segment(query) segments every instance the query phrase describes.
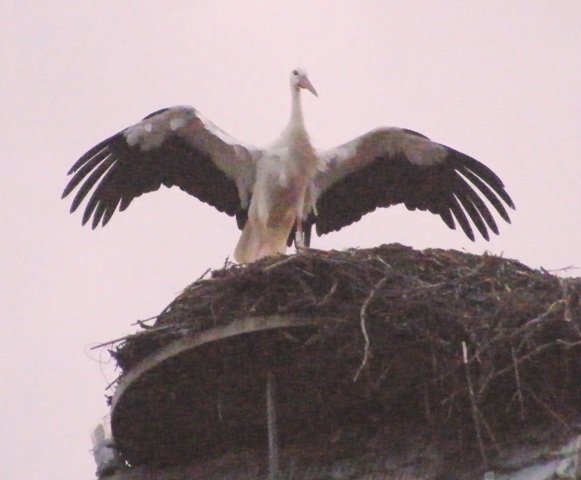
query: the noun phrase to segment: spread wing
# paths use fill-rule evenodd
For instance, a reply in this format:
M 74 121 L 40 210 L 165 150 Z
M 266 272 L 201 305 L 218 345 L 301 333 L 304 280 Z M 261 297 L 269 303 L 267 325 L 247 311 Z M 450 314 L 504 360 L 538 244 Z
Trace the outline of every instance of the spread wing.
M 106 225 L 116 210 L 124 211 L 135 198 L 145 193 L 157 190 L 162 185 L 169 187 L 176 186 L 199 199 L 232 216 L 236 215 L 241 229 L 245 220 L 255 176 L 255 161 L 257 150 L 234 139 L 213 124 L 192 107 L 179 106 L 160 110 L 149 115 L 140 122 L 106 139 L 88 151 L 73 165 L 68 174 L 72 176 L 63 193 L 63 199 L 78 187 L 70 209 L 73 213 L 87 197 L 83 217 L 83 225 L 91 219 L 93 228 L 100 224 Z
M 498 235 L 498 228 L 493 213 L 494 209 L 506 222 L 511 222 L 505 206 L 515 209 L 513 202 L 499 177 L 490 169 L 478 161 L 453 149 L 432 141 L 420 134 L 409 130 L 394 128 L 386 128 L 372 131 L 350 142 L 320 154 L 324 166 L 315 179 L 311 201 L 316 207 L 315 215 L 310 215 L 307 220 L 306 231 L 314 224 L 319 235 L 338 230 L 360 219 L 364 215 L 380 207 L 403 204 L 410 210 L 426 210 L 440 216 L 448 228 L 455 229 L 457 222 L 469 239 L 474 240 L 473 224 L 484 239 L 489 239 L 489 230 Z

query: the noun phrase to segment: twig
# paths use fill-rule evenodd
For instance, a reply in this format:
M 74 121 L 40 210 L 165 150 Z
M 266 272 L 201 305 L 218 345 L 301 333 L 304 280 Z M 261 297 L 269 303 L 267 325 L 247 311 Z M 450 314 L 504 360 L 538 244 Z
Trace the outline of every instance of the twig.
M 297 267 L 296 270 L 303 273 L 304 274 L 312 278 L 315 278 L 316 276 L 315 274 L 304 269 L 300 268 Z
M 481 414 L 476 403 L 473 385 L 469 371 L 467 347 L 466 342 L 462 341 L 463 358 L 470 397 L 471 409 L 472 415 L 480 450 L 482 460 L 485 468 L 488 468 L 488 462 L 482 438 L 480 423 Z
M 334 279 L 334 282 L 331 288 L 327 294 L 318 302 L 317 302 L 316 306 L 320 307 L 328 303 L 337 290 L 339 282 L 337 279 Z
M 500 333 L 489 341 L 484 346 L 468 359 L 468 364 L 470 364 L 478 359 L 478 357 L 488 350 L 490 350 L 496 343 L 513 339 L 525 331 L 534 328 L 543 323 L 547 320 L 549 316 L 556 312 L 564 306 L 565 301 L 562 299 L 556 301 L 544 312 L 538 316 L 528 321 L 513 331 L 508 335 Z M 454 369 L 440 376 L 441 380 L 453 373 Z M 524 359 L 529 358 L 530 354 L 528 354 L 518 360 L 519 364 Z M 510 366 L 501 371 L 503 373 L 511 370 L 514 366 Z M 480 390 L 478 395 L 481 395 L 485 386 L 483 386 Z M 493 376 L 498 376 L 500 372 L 499 371 Z
M 559 340 L 556 340 L 556 343 L 563 346 L 566 349 L 574 348 L 576 347 L 580 347 L 581 345 L 581 341 L 573 342 L 569 342 L 561 339 L 557 339 Z
M 210 271 L 211 273 L 211 268 L 207 268 L 195 281 L 194 283 L 201 281 Z M 225 265 L 226 267 L 226 264 Z
M 511 343 L 511 353 L 513 364 L 515 374 L 515 378 L 517 389 L 516 395 L 519 401 L 521 417 L 521 420 L 524 420 L 525 416 L 523 395 L 522 392 L 520 375 L 516 355 L 514 349 L 514 347 Z
M 134 334 L 130 334 L 125 336 L 99 344 L 90 348 L 90 350 L 94 350 L 97 349 L 114 344 L 125 340 L 129 338 L 130 337 L 134 336 Z
M 316 297 L 307 283 L 299 276 L 295 276 L 294 280 L 301 288 L 305 295 L 310 297 L 310 304 L 312 305 L 316 305 L 317 301 Z
M 525 361 L 556 345 L 556 342 L 549 342 L 541 345 L 534 350 L 519 358 L 515 359 L 512 364 L 502 369 L 490 376 L 486 383 L 480 390 L 478 394 L 479 398 L 482 395 L 487 385 L 491 382 L 488 381 L 498 377 L 499 377 L 509 372 L 514 369 L 520 364 Z
M 578 269 L 580 268 L 574 265 L 568 265 L 570 266 L 553 269 L 548 269 L 541 268 L 541 271 L 550 273 L 555 272 L 559 272 L 563 271 L 564 272 L 568 272 L 569 270 L 573 270 Z
M 577 307 L 579 303 L 580 289 L 580 285 L 578 279 L 573 280 L 571 279 L 559 279 L 560 286 L 563 292 L 563 297 L 565 301 L 565 308 L 564 317 L 565 321 L 569 322 L 573 322 L 573 308 Z M 579 330 L 575 324 L 578 334 Z
M 266 394 L 267 412 L 268 435 L 269 467 L 269 480 L 274 480 L 278 478 L 279 472 L 279 445 L 276 410 L 276 381 L 273 373 L 270 370 L 267 374 Z
M 495 449 L 497 454 L 501 455 L 501 449 L 496 439 L 496 437 L 490 426 L 488 422 L 482 414 L 480 411 L 480 415 L 479 417 L 480 421 L 484 427 Z
M 126 339 L 130 338 L 134 339 L 138 337 L 146 336 L 151 333 L 160 331 L 165 330 L 171 330 L 175 329 L 175 325 L 169 324 L 170 325 L 153 326 L 146 329 L 133 334 L 129 334 L 125 336 L 99 344 L 95 346 L 91 347 L 91 350 L 97 349 L 123 341 L 128 340 Z
M 277 262 L 271 264 L 267 266 L 262 269 L 263 272 L 266 272 L 283 265 L 290 262 L 291 261 L 296 257 L 293 256 L 288 256 Z
M 137 320 L 133 323 L 130 325 L 133 326 L 138 325 L 142 327 L 143 328 L 149 328 L 149 326 L 143 324 L 146 322 L 157 319 L 159 317 L 156 315 L 151 317 L 141 320 Z
M 524 324 L 518 328 L 511 332 L 509 338 L 513 338 L 519 335 L 523 332 L 543 323 L 548 317 L 562 309 L 565 305 L 565 299 L 560 299 L 551 304 L 547 310 L 543 313 L 535 318 L 528 321 Z
M 536 394 L 531 388 L 527 388 L 527 390 L 531 395 L 535 401 L 547 411 L 553 417 L 560 423 L 562 424 L 565 429 L 569 432 L 571 431 L 571 426 L 559 415 L 555 412 L 543 401 Z
M 387 262 L 385 260 L 378 256 L 371 256 L 370 259 L 379 261 L 381 263 L 386 267 L 387 271 L 391 272 L 393 271 L 393 267 Z
M 364 302 L 361 308 L 360 313 L 360 320 L 361 330 L 365 340 L 364 355 L 361 364 L 356 373 L 353 381 L 357 381 L 360 374 L 365 367 L 368 361 L 371 356 L 370 347 L 370 341 L 367 330 L 366 325 L 367 308 L 376 293 L 383 285 L 387 281 L 388 277 L 384 277 L 378 282 L 377 282 Z
M 437 289 L 441 287 L 447 286 L 451 286 L 455 283 L 457 283 L 457 280 L 450 281 L 449 279 L 444 281 L 433 284 L 429 284 L 411 288 L 407 289 L 406 295 L 413 295 L 427 291 Z
M 112 386 L 120 380 L 121 376 L 120 374 L 118 377 L 117 377 L 105 387 L 105 390 L 109 390 Z

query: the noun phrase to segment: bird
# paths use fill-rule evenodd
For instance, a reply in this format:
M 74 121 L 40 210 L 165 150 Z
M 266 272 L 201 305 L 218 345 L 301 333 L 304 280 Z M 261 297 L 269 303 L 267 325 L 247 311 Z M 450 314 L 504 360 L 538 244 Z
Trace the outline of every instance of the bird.
M 237 140 L 214 124 L 199 111 L 191 106 L 174 106 L 151 113 L 135 124 L 102 141 L 79 158 L 68 172 L 71 177 L 62 194 L 62 199 L 77 189 L 70 208 L 71 214 L 86 200 L 81 224 L 91 223 L 93 229 L 107 224 L 115 212 L 126 210 L 135 198 L 164 186 L 178 188 L 236 219 L 241 235 L 234 251 L 234 259 L 240 263 L 249 263 L 261 258 L 284 253 L 294 243 L 298 249 L 309 247 L 313 228 L 319 236 L 342 229 L 378 208 L 402 204 L 409 210 L 428 211 L 439 216 L 451 230 L 458 225 L 470 240 L 475 241 L 474 227 L 486 241 L 490 239 L 490 233 L 499 234 L 493 210 L 507 223 L 511 222 L 507 209 L 515 206 L 502 181 L 491 169 L 476 159 L 409 129 L 394 127 L 377 128 L 339 146 L 325 150 L 315 149 L 306 130 L 300 94 L 304 89 L 317 97 L 317 92 L 304 69 L 296 68 L 290 74 L 291 108 L 289 122 L 274 142 L 262 148 Z

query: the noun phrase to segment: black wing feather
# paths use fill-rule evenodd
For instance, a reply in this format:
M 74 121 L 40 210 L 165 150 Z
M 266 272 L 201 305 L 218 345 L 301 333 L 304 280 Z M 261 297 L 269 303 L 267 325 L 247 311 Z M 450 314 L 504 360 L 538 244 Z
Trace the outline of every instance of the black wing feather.
M 75 211 L 84 200 L 88 198 L 83 217 L 83 225 L 92 218 L 92 228 L 100 224 L 105 225 L 111 218 L 118 206 L 120 211 L 125 210 L 134 199 L 142 194 L 157 190 L 162 184 L 168 187 L 175 186 L 222 211 L 232 216 L 240 214 L 241 210 L 239 196 L 235 182 L 216 166 L 208 154 L 192 146 L 184 139 L 176 135 L 168 137 L 159 147 L 144 152 L 138 145 L 132 147 L 128 144 L 123 131 L 98 144 L 81 157 L 70 170 L 68 174 L 74 174 L 64 190 L 63 197 L 69 195 L 75 188 L 79 187 L 72 203 L 71 211 Z
M 103 156 L 96 155 L 85 163 L 75 172 L 73 178 L 69 182 L 64 190 L 61 198 L 66 197 L 86 176 L 90 171 L 94 169 L 97 165 L 103 161 Z M 69 175 L 74 172 L 72 171 L 70 171 Z
M 482 181 L 480 178 L 470 171 L 464 171 L 463 173 L 478 189 L 494 207 L 499 214 L 506 222 L 510 223 L 510 218 L 507 211 L 502 203 L 499 199 L 500 193 L 496 189 L 492 190 L 490 186 Z M 506 202 L 508 206 L 514 209 L 515 208 L 509 196 L 506 201 L 503 195 L 502 199 Z
M 91 171 L 86 172 L 91 174 L 83 178 L 83 182 L 73 200 L 71 207 L 71 212 L 74 212 L 79 206 L 93 187 L 99 181 L 101 177 L 107 170 L 111 168 L 113 162 L 113 158 L 109 157 L 103 160 L 98 166 Z M 85 221 L 82 223 L 86 223 L 86 219 Z
M 456 229 L 456 222 L 471 240 L 475 239 L 471 221 L 485 240 L 489 238 L 489 230 L 498 234 L 498 228 L 491 211 L 479 194 L 483 195 L 504 220 L 511 222 L 503 202 L 513 209 L 514 204 L 499 177 L 487 167 L 473 158 L 445 146 L 447 154 L 443 160 L 419 165 L 409 160 L 401 150 L 397 155 L 380 154 L 373 160 L 350 172 L 327 188 L 319 197 L 316 206 L 319 215 L 314 218 L 318 235 L 338 230 L 357 221 L 364 215 L 380 207 L 387 207 L 401 203 L 411 210 L 423 210 L 439 215 L 449 228 Z M 407 130 L 402 134 L 417 135 Z
M 461 207 L 459 200 L 456 196 L 452 196 L 449 202 L 450 208 L 454 216 L 460 225 L 462 229 L 466 235 L 470 240 L 474 241 L 475 239 L 473 231 L 469 221 Z

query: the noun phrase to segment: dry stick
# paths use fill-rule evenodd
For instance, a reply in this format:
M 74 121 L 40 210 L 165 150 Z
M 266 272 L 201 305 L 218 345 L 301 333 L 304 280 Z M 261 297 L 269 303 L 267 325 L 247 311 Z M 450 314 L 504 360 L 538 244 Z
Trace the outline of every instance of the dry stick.
M 481 417 L 477 404 L 476 404 L 473 386 L 469 371 L 468 360 L 468 356 L 466 342 L 463 341 L 462 344 L 463 355 L 463 359 L 465 367 L 466 375 L 470 396 L 472 416 L 475 427 L 480 450 L 481 455 L 483 462 L 485 468 L 488 468 L 488 462 L 483 442 L 482 437 L 479 418 Z
M 201 281 L 210 271 L 211 273 L 211 268 L 207 268 L 195 281 L 194 283 Z
M 276 413 L 276 383 L 274 375 L 270 370 L 267 374 L 266 394 L 267 412 L 268 436 L 268 448 L 269 454 L 268 458 L 269 462 L 269 480 L 275 480 L 279 475 L 279 444 Z
M 564 300 L 555 301 L 555 302 L 542 314 L 528 321 L 507 335 L 500 334 L 493 338 L 488 342 L 479 350 L 475 354 L 471 356 L 467 363 L 468 365 L 476 361 L 481 354 L 492 348 L 492 346 L 501 341 L 510 340 L 529 329 L 531 330 L 540 324 L 542 324 L 546 321 L 554 321 L 548 317 L 564 306 Z M 514 367 L 511 365 L 489 377 L 479 390 L 478 394 L 479 398 L 485 390 L 490 380 L 508 372 Z M 543 350 L 554 344 L 550 343 L 538 348 L 534 351 L 517 360 L 518 364 Z M 434 380 L 438 381 L 442 380 L 456 371 L 455 367 Z
M 100 348 L 117 343 L 125 340 L 129 338 L 133 334 L 129 334 L 129 335 L 124 336 L 110 341 L 99 344 L 90 348 L 90 350 L 94 350 Z
M 486 386 L 491 379 L 497 378 L 509 372 L 513 369 L 518 365 L 531 358 L 556 345 L 556 342 L 549 342 L 541 345 L 534 350 L 521 357 L 514 360 L 512 364 L 496 372 L 487 379 Z M 481 388 L 479 392 L 479 397 L 484 392 L 484 388 Z
M 264 267 L 261 271 L 266 272 L 290 262 L 296 258 L 293 256 L 287 256 L 287 257 L 280 261 L 276 262 Z
M 490 375 L 482 385 L 478 393 L 479 398 L 484 394 L 490 383 L 490 381 L 509 372 L 516 367 L 521 363 L 541 353 L 545 350 L 555 346 L 559 344 L 564 344 L 564 341 L 560 340 L 555 340 L 541 345 L 523 356 L 519 358 L 513 358 L 513 363 L 502 369 Z M 572 343 L 571 347 L 575 347 L 577 345 Z M 476 356 L 476 355 L 468 362 L 470 363 Z
M 569 342 L 561 339 L 557 339 L 559 340 L 556 340 L 556 343 L 563 346 L 566 350 L 567 349 L 573 348 L 581 346 L 581 341 L 573 342 Z
M 295 279 L 296 283 L 301 287 L 305 295 L 308 295 L 310 298 L 310 302 L 315 305 L 317 304 L 317 301 L 316 297 L 309 286 L 307 284 L 300 276 L 296 276 Z
M 366 323 L 366 318 L 367 308 L 376 293 L 383 285 L 387 281 L 388 277 L 384 277 L 378 282 L 377 282 L 366 299 L 361 308 L 360 313 L 360 322 L 361 328 L 365 341 L 364 354 L 362 362 L 356 373 L 353 381 L 357 381 L 358 378 L 363 369 L 366 365 L 371 355 L 370 348 L 370 340 L 367 332 Z
M 517 388 L 517 397 L 519 401 L 521 417 L 521 420 L 524 420 L 525 416 L 523 396 L 521 386 L 521 382 L 518 364 L 513 345 L 511 343 L 511 353 L 515 375 L 515 379 Z
M 156 315 L 142 320 L 136 320 L 136 322 L 132 323 L 131 326 L 139 325 L 140 326 L 145 329 L 150 328 L 152 328 L 144 323 L 146 322 L 157 319 L 158 317 L 158 315 Z
M 376 260 L 385 266 L 387 271 L 389 272 L 393 272 L 393 268 L 390 264 L 380 257 L 376 256 L 374 256 L 370 259 Z
M 329 291 L 321 300 L 317 302 L 316 306 L 318 307 L 323 306 L 328 302 L 335 293 L 337 290 L 339 282 L 337 279 L 334 279 L 334 283 Z
M 114 385 L 121 379 L 121 375 L 120 375 L 117 377 L 105 387 L 105 390 L 108 390 Z
M 484 427 L 496 451 L 499 455 L 501 454 L 501 450 L 499 445 L 496 439 L 496 437 L 490 426 L 488 422 L 482 414 L 480 412 L 480 416 L 479 418 L 481 423 Z
M 565 429 L 570 432 L 572 428 L 565 419 L 564 419 L 553 410 L 542 400 L 536 394 L 532 389 L 528 388 L 526 389 L 531 395 L 536 402 L 549 412 L 549 414 L 562 424 Z
M 146 329 L 133 334 L 129 334 L 122 337 L 99 344 L 90 348 L 90 350 L 93 350 L 124 341 L 130 338 L 134 338 L 140 336 L 145 336 L 151 333 L 164 330 L 170 330 L 176 327 L 173 325 L 162 325 L 157 327 L 153 326 Z
M 511 332 L 509 338 L 513 338 L 525 331 L 530 329 L 544 322 L 553 314 L 557 313 L 565 307 L 565 300 L 561 299 L 556 301 L 549 306 L 545 312 L 535 318 L 528 321 L 524 324 Z
M 297 266 L 296 270 L 305 274 L 306 275 L 312 277 L 310 278 L 314 278 L 317 276 L 311 272 L 308 271 L 302 268 L 298 267 Z

